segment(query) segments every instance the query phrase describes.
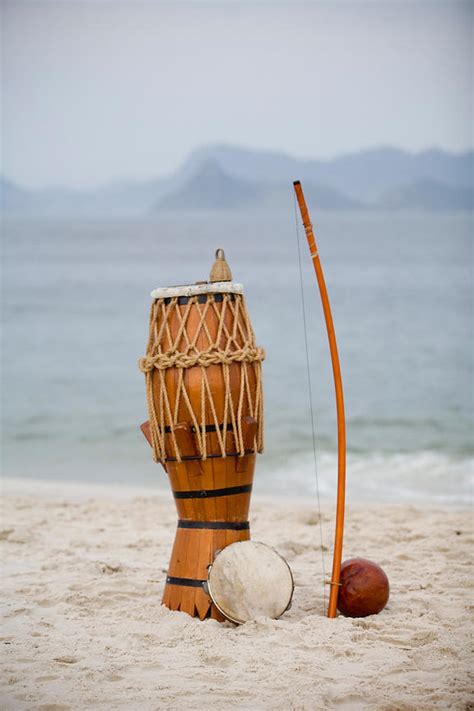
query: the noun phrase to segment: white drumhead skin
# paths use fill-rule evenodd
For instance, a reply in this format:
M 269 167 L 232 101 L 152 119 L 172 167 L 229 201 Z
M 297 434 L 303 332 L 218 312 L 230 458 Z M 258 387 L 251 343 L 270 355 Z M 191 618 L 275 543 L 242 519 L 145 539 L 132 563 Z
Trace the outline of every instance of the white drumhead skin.
M 182 296 L 192 296 L 211 293 L 230 293 L 243 294 L 243 285 L 238 283 L 230 282 L 225 282 L 208 282 L 196 284 L 157 288 L 151 292 L 151 297 L 155 299 L 170 298 Z
M 242 541 L 231 544 L 218 553 L 208 573 L 208 589 L 213 602 L 226 618 L 237 623 L 243 623 L 264 616 L 275 619 L 281 616 L 288 608 L 292 599 L 294 584 L 291 571 L 286 561 L 273 549 L 263 543 L 252 541 Z

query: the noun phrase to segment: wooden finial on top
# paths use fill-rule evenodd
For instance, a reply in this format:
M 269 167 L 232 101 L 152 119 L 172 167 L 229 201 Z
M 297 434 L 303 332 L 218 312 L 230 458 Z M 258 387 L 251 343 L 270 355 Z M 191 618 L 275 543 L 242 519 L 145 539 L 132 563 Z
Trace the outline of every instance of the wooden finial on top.
M 232 281 L 232 274 L 229 266 L 225 258 L 225 254 L 223 248 L 218 248 L 216 251 L 216 258 L 214 263 L 211 269 L 210 276 L 210 282 Z

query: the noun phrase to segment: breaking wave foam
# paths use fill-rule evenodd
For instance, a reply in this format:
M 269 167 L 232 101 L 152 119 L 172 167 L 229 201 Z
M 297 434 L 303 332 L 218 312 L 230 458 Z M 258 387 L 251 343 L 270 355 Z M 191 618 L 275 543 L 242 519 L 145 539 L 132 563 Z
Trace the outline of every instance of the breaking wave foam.
M 347 492 L 349 498 L 366 500 L 467 504 L 472 500 L 474 477 L 474 458 L 457 456 L 429 451 L 393 454 L 383 453 L 347 454 Z M 282 462 L 275 463 L 263 457 L 257 462 L 256 487 L 258 491 L 283 495 L 308 496 L 317 494 L 316 477 L 313 452 L 306 452 Z M 336 490 L 337 476 L 337 454 L 323 451 L 317 458 L 317 471 L 320 496 L 333 496 Z

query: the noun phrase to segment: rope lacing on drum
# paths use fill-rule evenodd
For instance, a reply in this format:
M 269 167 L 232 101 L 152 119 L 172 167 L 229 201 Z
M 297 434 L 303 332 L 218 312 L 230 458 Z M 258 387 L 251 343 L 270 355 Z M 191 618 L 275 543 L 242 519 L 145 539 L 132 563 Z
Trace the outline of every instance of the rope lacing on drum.
M 150 315 L 150 333 L 145 356 L 139 360 L 139 368 L 145 374 L 151 434 L 155 460 L 164 461 L 169 454 L 166 449 L 165 428 L 169 430 L 174 456 L 179 463 L 183 458 L 174 431 L 185 410 L 187 419 L 192 422 L 198 456 L 206 460 L 208 453 L 208 438 L 205 425 L 212 419 L 221 455 L 226 456 L 226 443 L 227 423 L 231 424 L 234 441 L 232 450 L 243 456 L 245 452 L 242 424 L 242 414 L 248 414 L 257 421 L 257 430 L 254 442 L 254 451 L 263 451 L 263 403 L 261 365 L 266 352 L 255 344 L 255 339 L 242 294 L 224 294 L 218 303 L 211 295 L 202 305 L 198 296 L 190 297 L 184 308 L 179 303 L 179 297 L 156 299 L 152 305 Z M 222 417 L 218 416 L 213 389 L 209 384 L 208 368 L 220 365 L 223 383 L 224 401 Z M 200 402 L 191 402 L 185 375 L 189 368 L 200 368 Z M 238 374 L 233 371 L 233 385 L 239 377 L 237 400 L 233 398 L 231 385 L 230 370 L 235 363 L 242 364 Z M 172 408 L 166 377 L 172 367 L 177 374 L 172 390 L 175 394 Z M 210 323 L 216 336 L 211 336 Z M 171 321 L 176 332 L 172 334 Z M 252 376 L 251 388 L 249 368 Z

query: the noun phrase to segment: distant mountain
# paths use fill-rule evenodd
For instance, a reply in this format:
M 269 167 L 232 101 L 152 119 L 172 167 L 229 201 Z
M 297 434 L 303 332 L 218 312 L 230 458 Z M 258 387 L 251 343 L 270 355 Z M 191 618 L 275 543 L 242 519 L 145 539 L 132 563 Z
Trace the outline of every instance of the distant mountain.
M 390 147 L 367 150 L 323 161 L 297 159 L 287 155 L 274 152 L 264 152 L 224 145 L 212 145 L 199 149 L 191 154 L 183 167 L 183 171 L 195 170 L 196 166 L 210 160 L 216 163 L 228 174 L 249 180 L 278 183 L 296 179 L 306 182 L 320 183 L 333 188 L 356 200 L 374 202 L 390 190 L 421 181 L 430 180 L 457 187 L 472 187 L 474 172 L 474 150 L 457 155 L 435 149 L 413 154 Z
M 474 209 L 474 189 L 470 188 L 454 187 L 434 181 L 421 181 L 386 193 L 380 201 L 378 206 L 388 209 L 412 209 L 435 210 L 443 210 Z
M 21 214 L 26 209 L 30 195 L 27 191 L 19 187 L 12 182 L 6 179 L 0 179 L 0 209 L 3 213 L 16 214 Z
M 292 198 L 291 182 L 295 179 L 302 179 L 308 201 L 322 209 L 342 209 L 373 208 L 396 209 L 415 207 L 429 210 L 472 209 L 474 165 L 474 150 L 457 155 L 438 150 L 432 150 L 414 154 L 392 148 L 371 149 L 325 161 L 304 160 L 275 152 L 258 151 L 225 145 L 212 145 L 195 150 L 175 174 L 140 182 L 124 181 L 89 190 L 48 189 L 28 190 L 5 179 L 0 180 L 0 208 L 3 215 L 15 217 L 74 217 L 122 219 L 142 217 L 160 210 L 273 209 L 286 205 Z
M 224 210 L 245 207 L 256 207 L 261 199 L 263 189 L 260 185 L 229 175 L 222 170 L 217 162 L 209 160 L 203 162 L 191 176 L 176 191 L 161 198 L 156 205 L 157 209 L 166 210 L 187 210 L 204 209 L 209 210 L 220 209 Z
M 197 163 L 195 172 L 187 179 L 182 187 L 160 199 L 156 205 L 156 210 L 197 210 L 258 209 L 273 209 L 285 204 L 292 205 L 292 191 L 287 183 L 256 182 L 229 175 L 214 161 L 206 161 L 202 163 Z M 305 187 L 305 194 L 309 204 L 315 203 L 322 209 L 344 209 L 361 207 L 356 201 L 349 199 L 334 189 L 307 183 Z
M 339 210 L 358 209 L 366 207 L 362 202 L 351 198 L 339 191 L 327 185 L 315 182 L 305 181 L 304 188 L 305 197 L 308 204 L 316 206 L 320 209 L 327 210 Z M 292 204 L 293 200 L 293 191 L 292 186 L 282 182 L 279 186 L 276 185 L 267 187 L 267 198 L 269 203 L 276 207 L 287 204 Z
M 138 217 L 148 214 L 158 197 L 176 186 L 176 177 L 169 177 L 140 182 L 119 182 L 95 189 L 85 190 L 73 190 L 61 188 L 50 188 L 39 190 L 30 190 L 24 189 L 5 179 L 0 179 L 0 210 L 5 215 L 13 217 L 30 217 L 53 218 L 74 216 L 90 218 L 95 217 Z

